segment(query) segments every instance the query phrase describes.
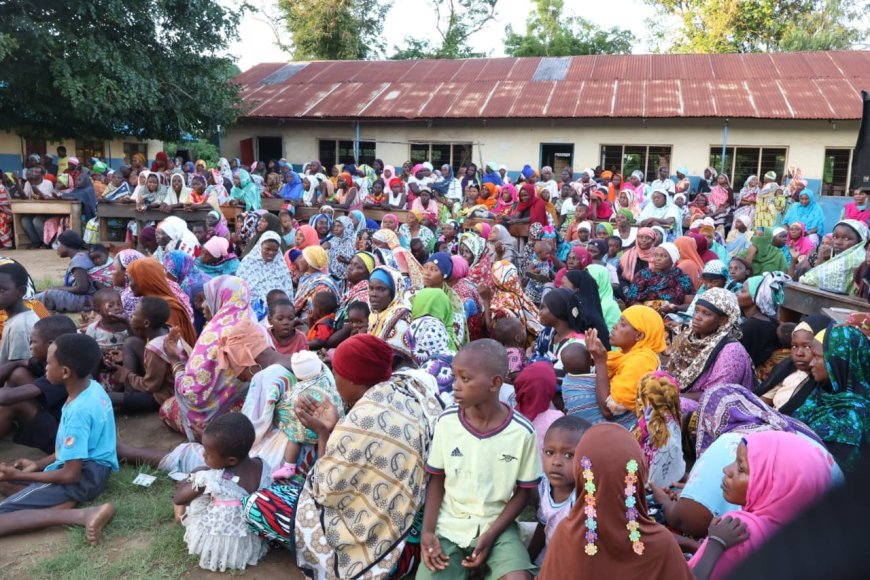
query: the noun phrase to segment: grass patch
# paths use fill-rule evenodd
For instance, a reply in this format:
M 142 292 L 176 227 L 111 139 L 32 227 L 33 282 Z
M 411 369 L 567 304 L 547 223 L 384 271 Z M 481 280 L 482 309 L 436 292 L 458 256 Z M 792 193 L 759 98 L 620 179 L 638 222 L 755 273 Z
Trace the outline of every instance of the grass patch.
M 37 292 L 40 292 L 48 288 L 54 287 L 63 286 L 63 280 L 54 277 L 49 275 L 43 275 L 40 279 L 32 276 L 35 287 Z
M 33 578 L 76 580 L 92 580 L 96 578 L 122 578 L 128 579 L 179 578 L 197 559 L 188 555 L 183 539 L 184 529 L 173 522 L 173 505 L 171 499 L 176 484 L 163 473 L 146 466 L 138 468 L 123 466 L 120 472 L 111 476 L 108 489 L 88 506 L 111 502 L 116 510 L 114 518 L 105 529 L 101 544 L 93 547 L 86 543 L 83 528 L 73 528 L 68 533 L 66 545 L 60 547 L 57 553 L 36 563 L 28 572 Z M 142 488 L 131 483 L 139 472 L 155 475 L 157 479 L 150 488 Z

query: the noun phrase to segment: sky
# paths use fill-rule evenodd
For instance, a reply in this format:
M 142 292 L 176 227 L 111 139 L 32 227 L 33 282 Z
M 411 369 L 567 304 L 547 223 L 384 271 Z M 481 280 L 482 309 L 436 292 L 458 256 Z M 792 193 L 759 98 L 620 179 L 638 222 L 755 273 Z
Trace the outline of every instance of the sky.
M 249 4 L 257 8 L 258 12 L 247 12 L 242 20 L 239 31 L 240 39 L 229 47 L 228 53 L 236 58 L 238 66 L 243 71 L 261 62 L 279 62 L 289 60 L 289 56 L 275 46 L 275 35 L 271 27 L 263 21 L 265 14 L 278 15 L 276 0 L 249 0 Z M 645 20 L 653 15 L 653 9 L 641 0 L 609 0 L 605 2 L 585 0 L 564 0 L 565 11 L 574 15 L 580 15 L 603 28 L 612 27 L 617 21 L 621 28 L 632 30 L 638 39 L 633 52 L 647 52 L 648 37 L 643 34 Z M 503 43 L 505 29 L 509 23 L 515 31 L 525 31 L 525 21 L 533 10 L 534 2 L 530 0 L 498 0 L 495 20 L 490 22 L 481 34 L 477 35 L 472 44 L 476 50 L 487 52 L 489 56 L 504 56 Z M 385 30 L 412 30 L 433 40 L 437 32 L 426 33 L 420 15 L 432 10 L 430 0 L 394 0 L 393 6 L 385 20 Z M 282 34 L 287 34 L 282 26 L 278 26 Z M 412 28 L 407 24 L 412 22 L 416 24 Z

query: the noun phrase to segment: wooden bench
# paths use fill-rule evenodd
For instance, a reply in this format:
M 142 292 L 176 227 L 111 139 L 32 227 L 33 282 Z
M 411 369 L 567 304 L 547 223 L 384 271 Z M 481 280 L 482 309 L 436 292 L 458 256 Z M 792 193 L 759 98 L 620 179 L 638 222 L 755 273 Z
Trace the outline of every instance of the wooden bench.
M 870 312 L 870 303 L 851 296 L 847 296 L 825 291 L 815 287 L 795 282 L 787 284 L 784 289 L 783 301 L 779 308 L 778 316 L 781 322 L 798 322 L 803 315 L 810 315 L 822 313 L 823 309 L 832 309 L 865 312 Z
M 530 226 L 529 222 L 520 224 L 513 224 L 508 227 L 509 233 L 516 238 L 528 238 Z M 463 221 L 463 229 L 469 230 L 479 223 L 486 223 L 493 227 L 498 223 L 496 220 L 483 218 L 468 218 Z
M 99 236 L 101 244 L 109 242 L 108 225 L 108 219 L 119 219 L 136 220 L 139 232 L 144 227 L 144 223 L 150 221 L 158 222 L 170 216 L 176 216 L 187 222 L 205 221 L 207 216 L 211 209 L 200 209 L 186 212 L 182 209 L 176 209 L 169 213 L 164 212 L 154 209 L 149 209 L 141 212 L 137 211 L 135 204 L 121 203 L 100 203 L 97 208 L 97 216 L 99 220 Z
M 21 216 L 26 215 L 36 215 L 69 216 L 70 228 L 81 235 L 81 222 L 82 210 L 81 203 L 77 201 L 60 199 L 56 200 L 34 200 L 10 200 L 12 210 L 15 239 L 15 248 L 32 245 L 21 224 Z

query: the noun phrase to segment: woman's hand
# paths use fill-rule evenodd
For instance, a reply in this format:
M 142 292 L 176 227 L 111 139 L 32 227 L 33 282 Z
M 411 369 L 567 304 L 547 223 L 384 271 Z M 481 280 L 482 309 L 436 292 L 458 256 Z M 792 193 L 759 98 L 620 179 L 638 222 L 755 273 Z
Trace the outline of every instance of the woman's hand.
M 331 433 L 338 421 L 338 411 L 334 405 L 328 400 L 318 401 L 308 396 L 302 396 L 297 399 L 295 409 L 297 416 L 302 424 L 306 427 L 316 432 L 320 438 L 322 436 L 327 436 Z
M 490 287 L 482 283 L 477 286 L 477 289 L 479 296 L 483 302 L 489 302 L 492 297 L 492 292 Z
M 607 351 L 599 337 L 596 329 L 588 329 L 585 334 L 586 347 L 589 354 L 592 358 L 596 365 L 606 362 L 607 356 Z
M 723 518 L 715 518 L 711 523 L 708 529 L 708 537 L 715 537 L 724 542 L 726 549 L 743 542 L 749 538 L 749 533 L 745 524 L 738 518 L 732 518 L 730 515 Z
M 505 252 L 505 248 L 501 241 L 497 242 L 496 241 L 494 248 L 496 256 L 499 260 L 503 259 L 504 254 Z

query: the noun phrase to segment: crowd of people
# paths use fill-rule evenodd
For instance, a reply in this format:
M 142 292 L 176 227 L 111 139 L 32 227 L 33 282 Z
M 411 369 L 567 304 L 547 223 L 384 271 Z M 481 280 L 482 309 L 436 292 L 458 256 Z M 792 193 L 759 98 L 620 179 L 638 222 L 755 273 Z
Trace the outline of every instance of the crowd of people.
M 127 203 L 164 212 L 165 218 L 143 228 L 123 223 L 129 247 L 118 251 L 87 242 L 68 225 L 34 218 L 24 226 L 34 245 L 51 245 L 69 264 L 62 284 L 37 292 L 25 267 L 12 259 L 0 259 L 0 308 L 4 314 L 0 362 L 0 434 L 50 454 L 43 460 L 0 465 L 0 535 L 59 524 L 82 525 L 94 543 L 115 510 L 110 504 L 75 510 L 75 503 L 96 499 L 121 462 L 150 464 L 182 480 L 173 499 L 189 550 L 209 570 L 240 570 L 257 563 L 271 546 L 294 551 L 298 566 L 316 578 L 463 578 L 468 571 L 488 578 L 585 577 L 724 578 L 807 507 L 859 467 L 870 432 L 870 315 L 856 312 L 838 323 L 820 314 L 787 324 L 777 317 L 786 286 L 795 280 L 831 292 L 867 298 L 870 269 L 867 192 L 859 190 L 831 229 L 799 169 L 750 177 L 739 192 L 711 166 L 695 184 L 684 167 L 646 184 L 643 173 L 523 167 L 517 176 L 498 164 L 453 166 L 346 164 L 328 170 L 315 160 L 298 172 L 283 159 L 244 167 L 239 160 L 180 162 L 160 153 L 148 169 L 143 155 L 113 172 L 102 161 L 65 158 L 50 169 L 32 157 L 22 180 L 4 178 L 3 195 L 76 198 L 95 210 L 83 212 L 85 230 L 99 203 Z M 114 413 L 153 413 L 188 440 L 169 453 L 127 445 L 115 437 Z M 260 208 L 265 197 L 283 200 L 277 215 Z M 184 220 L 188 209 L 209 210 L 204 223 Z M 536 509 L 535 522 L 520 521 L 528 505 Z M 304 207 L 318 208 L 308 221 L 298 217 Z M 233 224 L 224 216 L 227 207 L 238 208 Z M 68 313 L 81 313 L 78 328 Z

